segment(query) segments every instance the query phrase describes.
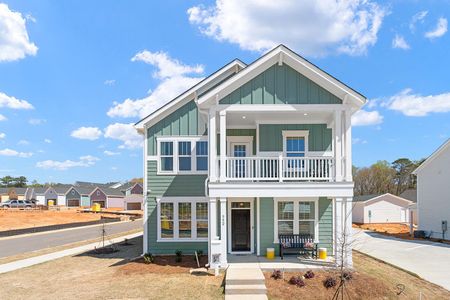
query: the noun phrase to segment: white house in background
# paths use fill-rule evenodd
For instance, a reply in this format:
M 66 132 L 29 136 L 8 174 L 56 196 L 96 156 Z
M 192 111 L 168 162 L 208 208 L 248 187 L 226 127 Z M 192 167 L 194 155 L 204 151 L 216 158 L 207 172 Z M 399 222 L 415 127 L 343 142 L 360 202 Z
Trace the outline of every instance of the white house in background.
M 386 194 L 378 195 L 358 196 L 354 197 L 352 216 L 353 223 L 365 224 L 372 223 L 408 223 L 410 219 L 410 207 L 413 203 L 412 201 L 387 193 Z
M 450 220 L 450 138 L 428 158 L 413 172 L 417 177 L 417 202 L 418 216 L 420 220 L 419 226 L 419 230 L 425 230 L 431 237 L 438 238 L 450 239 L 450 233 L 446 229 Z

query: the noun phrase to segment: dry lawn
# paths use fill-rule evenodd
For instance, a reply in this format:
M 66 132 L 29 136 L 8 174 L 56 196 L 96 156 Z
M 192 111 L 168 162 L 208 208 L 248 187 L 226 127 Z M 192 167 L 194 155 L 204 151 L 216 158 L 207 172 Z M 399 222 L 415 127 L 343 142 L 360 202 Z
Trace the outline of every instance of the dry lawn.
M 419 299 L 422 292 L 422 299 L 450 299 L 450 292 L 438 286 L 416 277 L 396 268 L 373 259 L 357 252 L 354 252 L 354 269 L 353 278 L 348 285 L 348 291 L 352 299 Z M 328 276 L 333 276 L 337 279 L 337 275 L 326 271 L 317 271 L 314 279 L 305 279 L 306 286 L 301 288 L 291 285 L 287 282 L 291 276 L 304 275 L 300 273 L 285 273 L 284 280 L 275 280 L 270 277 L 272 273 L 265 273 L 269 299 L 331 299 L 336 290 L 335 288 L 326 289 L 323 285 L 323 280 Z M 403 292 L 397 295 L 400 291 L 400 285 L 404 285 Z
M 33 210 L 29 211 L 25 210 L 0 210 L 0 231 L 3 231 L 17 229 L 30 228 L 44 226 L 64 224 L 80 222 L 85 222 L 99 220 L 103 216 L 120 218 L 120 216 L 116 215 L 99 213 L 98 214 L 90 213 L 81 213 L 74 210 L 59 211 L 37 210 Z
M 0 282 L 8 282 L 0 287 L 0 299 L 4 300 L 11 299 L 138 299 L 223 299 L 222 286 L 223 276 L 216 277 L 212 275 L 198 276 L 188 274 L 191 266 L 196 266 L 193 256 L 184 257 L 182 266 L 174 266 L 171 259 L 157 261 L 155 265 L 147 265 L 138 260 L 132 263 L 126 258 L 138 256 L 141 251 L 142 238 L 130 241 L 135 246 L 119 246 L 119 252 L 106 255 L 86 254 L 78 256 L 64 258 L 28 268 L 0 275 Z

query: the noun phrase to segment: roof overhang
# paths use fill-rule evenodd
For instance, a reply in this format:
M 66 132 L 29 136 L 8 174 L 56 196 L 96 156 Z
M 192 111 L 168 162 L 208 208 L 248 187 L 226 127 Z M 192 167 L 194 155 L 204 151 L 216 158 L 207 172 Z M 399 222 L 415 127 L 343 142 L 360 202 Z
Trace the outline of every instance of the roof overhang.
M 443 144 L 434 152 L 418 167 L 411 173 L 415 175 L 416 175 L 432 161 L 447 149 L 450 147 L 450 139 L 449 139 Z
M 221 81 L 237 73 L 247 66 L 240 60 L 236 59 L 204 79 L 186 91 L 152 113 L 135 124 L 135 127 L 141 135 L 144 131 L 144 127 L 150 127 L 159 121 L 190 101 L 197 99 L 199 95 L 201 95 Z
M 235 76 L 222 83 L 199 98 L 197 102 L 200 107 L 207 107 L 207 104 L 216 104 L 223 98 L 244 84 L 257 76 L 275 64 L 287 64 L 295 70 L 322 87 L 342 100 L 344 104 L 352 105 L 354 112 L 364 105 L 367 101 L 366 97 L 354 90 L 337 79 L 283 45 L 280 45 L 269 52 L 245 68 Z

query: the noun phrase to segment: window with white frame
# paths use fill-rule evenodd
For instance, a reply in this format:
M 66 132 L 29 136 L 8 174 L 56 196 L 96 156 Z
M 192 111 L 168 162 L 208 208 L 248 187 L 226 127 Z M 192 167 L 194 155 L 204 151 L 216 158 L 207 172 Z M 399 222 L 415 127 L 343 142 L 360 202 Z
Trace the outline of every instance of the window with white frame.
M 158 173 L 167 174 L 181 174 L 188 173 L 186 174 L 198 173 L 203 174 L 207 173 L 208 167 L 208 144 L 205 137 L 163 137 L 157 139 L 158 145 L 157 150 L 158 158 Z
M 286 157 L 302 157 L 306 156 L 308 144 L 308 136 L 309 132 L 301 130 L 293 130 L 291 131 L 283 131 L 283 139 L 284 153 Z
M 278 242 L 278 235 L 285 234 L 307 234 L 312 236 L 316 240 L 318 240 L 318 227 L 317 200 L 315 199 L 308 200 L 302 199 L 290 199 L 286 200 L 282 199 L 276 199 L 275 223 L 275 242 Z
M 158 241 L 184 241 L 205 241 L 208 237 L 208 202 L 203 198 L 193 198 L 184 197 L 180 198 L 162 198 L 158 200 Z

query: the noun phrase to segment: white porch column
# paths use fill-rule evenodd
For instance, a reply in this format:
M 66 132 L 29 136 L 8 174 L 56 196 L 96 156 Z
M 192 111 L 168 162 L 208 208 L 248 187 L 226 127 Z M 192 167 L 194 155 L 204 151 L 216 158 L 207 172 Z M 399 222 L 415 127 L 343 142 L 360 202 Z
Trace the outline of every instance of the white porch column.
M 221 267 L 224 268 L 227 266 L 227 198 L 220 198 L 220 213 L 221 239 L 220 237 L 221 243 Z
M 350 182 L 352 181 L 352 137 L 351 116 L 351 111 L 352 110 L 348 109 L 345 112 L 345 181 Z
M 226 139 L 226 111 L 220 111 L 219 116 L 220 114 L 220 182 L 225 182 L 226 172 L 226 164 L 225 160 L 226 156 L 226 148 L 227 144 Z
M 339 109 L 335 111 L 334 122 L 334 136 L 335 144 L 334 142 L 335 149 L 334 147 L 335 159 L 335 181 L 338 182 L 342 181 L 342 120 L 341 115 L 342 117 L 342 113 Z
M 335 254 L 336 264 L 339 265 L 341 264 L 341 260 L 342 254 L 341 256 L 342 246 L 341 248 L 342 242 L 342 220 L 343 202 L 343 198 L 335 198 L 335 218 L 334 223 L 335 221 L 335 226 L 334 250 Z
M 209 214 L 208 226 L 209 230 L 208 241 L 209 254 L 208 252 L 209 257 L 209 261 L 212 268 L 215 267 L 212 265 L 213 259 L 213 255 L 221 254 L 220 253 L 220 241 L 218 236 L 217 235 L 217 198 L 211 197 L 209 200 L 208 214 Z
M 216 112 L 214 109 L 210 109 L 209 113 L 208 136 L 208 140 L 209 168 L 209 178 L 210 182 L 216 182 L 217 180 L 217 169 L 216 171 L 217 163 L 217 153 L 216 142 L 217 138 L 216 133 Z
M 352 267 L 353 263 L 352 258 L 352 245 L 353 241 L 352 236 L 353 231 L 352 230 L 352 212 L 353 206 L 352 199 L 353 198 L 349 197 L 345 199 L 345 210 L 344 225 L 343 223 L 346 242 L 344 263 L 346 267 Z

